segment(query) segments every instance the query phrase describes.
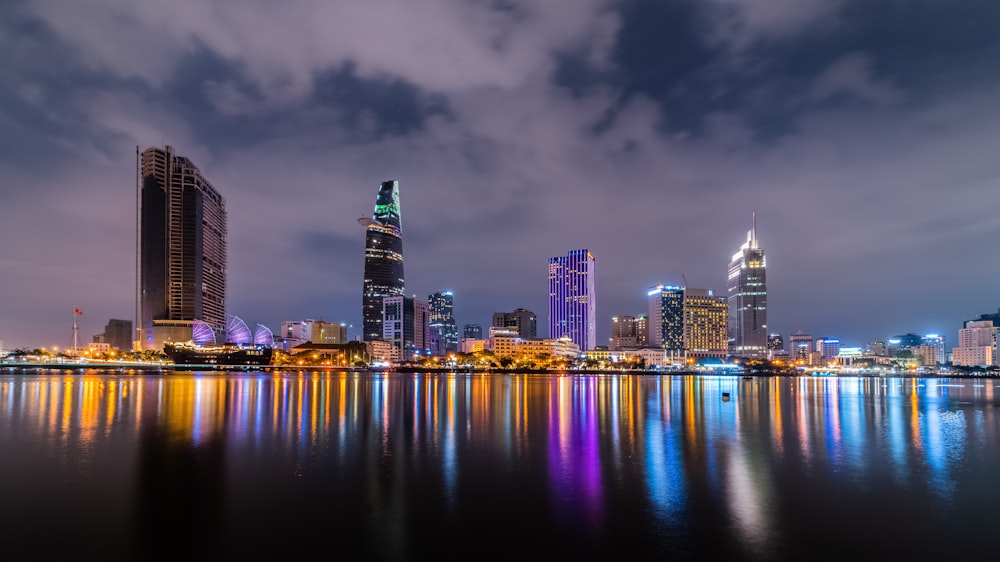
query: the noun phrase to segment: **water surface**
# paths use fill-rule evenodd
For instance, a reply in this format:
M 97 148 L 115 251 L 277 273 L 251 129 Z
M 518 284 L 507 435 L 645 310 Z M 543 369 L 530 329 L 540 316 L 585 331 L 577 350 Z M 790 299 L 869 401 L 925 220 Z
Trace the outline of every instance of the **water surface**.
M 761 378 L 630 375 L 573 376 L 482 374 L 239 373 L 106 374 L 96 373 L 0 374 L 0 547 L 9 559 L 205 559 L 315 556 L 348 560 L 419 560 L 438 557 L 599 559 L 628 556 L 640 560 L 801 560 L 832 556 L 921 560 L 994 559 L 996 509 L 1000 504 L 1000 421 L 994 379 Z

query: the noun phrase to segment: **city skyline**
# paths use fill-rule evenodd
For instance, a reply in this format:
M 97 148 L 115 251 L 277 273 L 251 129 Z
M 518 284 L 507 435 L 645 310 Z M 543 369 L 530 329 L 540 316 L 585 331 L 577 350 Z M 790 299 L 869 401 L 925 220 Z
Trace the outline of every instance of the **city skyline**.
M 175 146 L 225 195 L 229 223 L 226 310 L 238 311 L 251 326 L 315 317 L 348 324 L 360 335 L 364 234 L 356 219 L 370 215 L 374 187 L 390 178 L 401 181 L 406 215 L 407 296 L 452 291 L 456 325 L 487 325 L 496 311 L 547 310 L 540 263 L 571 248 L 587 247 L 602 261 L 598 276 L 597 344 L 607 345 L 613 318 L 643 313 L 647 288 L 663 283 L 725 290 L 727 263 L 754 210 L 768 257 L 767 330 L 787 337 L 797 331 L 857 345 L 909 332 L 943 334 L 952 348 L 964 321 L 998 310 L 1000 267 L 992 257 L 1000 195 L 992 141 L 1000 135 L 1000 118 L 993 109 L 1000 80 L 995 63 L 997 5 L 967 2 L 984 17 L 973 18 L 943 1 L 877 7 L 858 2 L 708 2 L 635 2 L 488 6 L 444 2 L 431 7 L 301 4 L 174 8 L 111 2 L 12 2 L 0 7 L 0 58 L 8 71 L 0 80 L 1 241 L 0 339 L 6 347 L 70 345 L 74 307 L 83 343 L 111 320 L 135 318 L 135 146 Z

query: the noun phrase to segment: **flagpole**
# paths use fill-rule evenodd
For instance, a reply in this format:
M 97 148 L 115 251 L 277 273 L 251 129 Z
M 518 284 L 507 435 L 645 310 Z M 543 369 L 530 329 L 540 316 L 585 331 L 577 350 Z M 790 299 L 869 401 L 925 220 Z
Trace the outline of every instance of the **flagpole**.
M 74 308 L 73 315 L 73 353 L 75 357 L 78 353 L 78 329 L 77 318 L 79 309 Z

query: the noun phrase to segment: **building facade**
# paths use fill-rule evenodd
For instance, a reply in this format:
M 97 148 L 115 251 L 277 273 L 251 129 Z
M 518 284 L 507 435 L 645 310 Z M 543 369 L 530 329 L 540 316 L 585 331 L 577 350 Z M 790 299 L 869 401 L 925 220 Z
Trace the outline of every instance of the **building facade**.
M 399 189 L 399 181 L 384 181 L 380 186 L 372 219 L 363 219 L 366 229 L 363 293 L 363 341 L 383 339 L 382 318 L 382 299 L 391 296 L 401 296 L 405 294 Z
M 102 341 L 109 344 L 111 348 L 120 351 L 128 351 L 132 350 L 133 344 L 133 322 L 129 320 L 115 319 L 110 319 L 105 327 Z
M 549 336 L 552 340 L 567 336 L 583 351 L 596 348 L 596 321 L 595 258 L 587 249 L 569 251 L 567 255 L 550 258 L 548 264 L 549 304 Z
M 683 350 L 684 332 L 683 326 L 684 288 L 679 286 L 669 285 L 657 285 L 647 290 L 648 306 L 649 346 L 663 348 L 669 353 L 678 354 Z
M 382 299 L 383 307 L 383 316 L 381 324 L 383 329 L 382 339 L 390 342 L 394 349 L 398 350 L 398 356 L 400 361 L 412 361 L 431 355 L 431 343 L 429 321 L 429 307 L 426 302 L 411 297 L 399 296 L 389 296 Z
M 683 351 L 685 357 L 697 359 L 712 357 L 722 359 L 728 354 L 728 306 L 726 297 L 715 295 L 712 290 L 692 288 L 685 288 L 683 304 Z
M 523 308 L 518 308 L 511 312 L 497 312 L 493 314 L 493 327 L 513 328 L 522 339 L 537 339 L 537 316 L 532 312 Z
M 475 324 L 466 324 L 463 329 L 463 339 L 483 339 L 483 331 L 482 326 Z
M 643 347 L 647 345 L 648 337 L 648 330 L 647 315 L 642 315 L 636 316 L 627 315 L 612 318 L 611 336 L 609 342 L 609 350 L 613 351 L 625 348 L 630 348 Z
M 141 349 L 162 349 L 164 341 L 172 341 L 186 329 L 188 340 L 194 319 L 203 321 L 220 333 L 226 328 L 227 215 L 224 199 L 188 158 L 176 155 L 171 145 L 162 148 L 150 147 L 143 151 L 139 165 L 140 199 L 139 315 L 138 338 Z
M 754 213 L 753 226 L 747 235 L 747 240 L 731 258 L 728 273 L 729 339 L 729 354 L 735 357 L 754 358 L 767 358 L 767 348 L 766 261 L 764 251 L 760 248 L 756 234 L 756 219 Z
M 428 300 L 430 315 L 430 329 L 437 337 L 438 344 L 434 354 L 443 354 L 458 351 L 458 329 L 453 314 L 453 293 L 449 291 L 442 291 L 429 295 Z
M 952 351 L 952 361 L 954 365 L 972 367 L 995 366 L 1000 365 L 1000 357 L 998 357 L 998 340 L 1000 340 L 1000 327 L 995 326 L 992 320 L 965 321 L 965 327 L 959 330 L 958 345 Z

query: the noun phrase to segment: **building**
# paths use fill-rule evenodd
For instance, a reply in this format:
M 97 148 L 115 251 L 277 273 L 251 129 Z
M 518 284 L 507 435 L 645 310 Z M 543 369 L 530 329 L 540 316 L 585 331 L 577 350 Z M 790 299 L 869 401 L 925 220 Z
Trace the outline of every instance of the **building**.
M 474 338 L 462 338 L 460 342 L 460 352 L 465 353 L 472 353 L 484 351 L 488 348 L 490 344 L 489 340 Z
M 342 344 L 347 343 L 347 325 L 343 323 L 326 322 L 322 320 L 307 319 L 299 321 L 288 321 L 282 322 L 279 335 L 275 338 L 277 347 L 285 351 L 290 351 L 294 348 L 305 343 L 324 344 Z
M 436 335 L 437 347 L 434 351 L 434 355 L 443 355 L 458 350 L 458 329 L 453 314 L 453 293 L 449 291 L 443 291 L 429 295 L 428 300 L 430 315 L 430 330 Z
M 492 326 L 497 327 L 513 328 L 517 332 L 518 336 L 524 339 L 537 339 L 537 319 L 535 313 L 523 308 L 518 308 L 511 312 L 497 312 L 493 314 L 493 321 Z
M 986 366 L 1000 366 L 1000 358 L 997 353 L 998 339 L 1000 335 L 1000 327 L 995 326 L 992 320 L 976 320 L 964 322 L 965 327 L 959 330 L 958 346 L 952 349 L 952 361 L 954 365 L 959 366 L 977 367 Z
M 682 350 L 686 359 L 699 359 L 712 357 L 724 359 L 728 352 L 728 306 L 726 297 L 715 295 L 712 290 L 692 288 L 684 288 L 682 325 L 683 333 Z
M 587 249 L 569 251 L 567 255 L 550 258 L 548 264 L 549 302 L 549 338 L 556 339 L 567 336 L 584 351 L 593 349 L 596 345 L 596 321 L 595 258 Z
M 647 345 L 648 339 L 648 324 L 646 315 L 631 316 L 627 315 L 626 316 L 612 317 L 612 322 L 611 337 L 609 341 L 609 350 L 612 351 L 627 348 L 643 347 Z
M 380 186 L 372 219 L 363 218 L 358 221 L 367 227 L 366 233 L 363 291 L 363 341 L 369 341 L 383 338 L 382 319 L 382 299 L 391 296 L 401 296 L 405 294 L 399 189 L 399 181 L 385 181 Z
M 839 355 L 841 344 L 840 340 L 835 338 L 830 338 L 822 337 L 815 340 L 815 351 L 819 353 L 824 362 L 834 359 Z
M 670 355 L 679 356 L 683 350 L 684 331 L 683 326 L 684 287 L 669 285 L 657 285 L 647 290 L 648 305 L 649 345 L 654 347 L 663 348 Z
M 935 334 L 928 334 L 923 336 L 921 345 L 926 346 L 933 346 L 935 350 L 935 357 L 934 362 L 937 364 L 943 364 L 947 363 L 947 357 L 945 337 Z
M 121 351 L 131 351 L 133 348 L 133 324 L 131 320 L 110 319 L 105 327 L 105 332 L 94 336 L 94 343 L 108 343 L 111 349 Z
M 412 361 L 431 355 L 430 343 L 429 310 L 428 303 L 412 297 L 398 296 L 387 296 L 382 299 L 383 307 L 383 318 L 381 323 L 383 330 L 382 339 L 390 342 L 394 349 L 398 351 L 398 361 Z
M 306 342 L 293 347 L 289 350 L 293 364 L 304 365 L 351 366 L 371 363 L 371 357 L 366 342 L 352 341 L 350 342 L 326 343 Z
M 463 329 L 463 339 L 483 339 L 483 331 L 482 326 L 475 324 L 466 324 Z
M 172 146 L 152 147 L 142 151 L 138 174 L 140 178 L 139 275 L 139 320 L 137 339 L 142 350 L 162 350 L 165 341 L 182 341 L 190 339 L 193 322 L 200 319 L 221 334 L 226 328 L 227 213 L 224 199 L 188 158 L 176 155 Z
M 771 358 L 788 355 L 787 354 L 784 348 L 784 342 L 783 337 L 779 334 L 769 334 L 767 340 L 768 353 Z
M 813 349 L 813 338 L 811 335 L 802 333 L 800 330 L 789 336 L 789 355 L 791 359 L 802 364 L 807 364 L 809 356 Z
M 728 279 L 729 327 L 729 353 L 734 357 L 757 358 L 767 358 L 766 261 L 764 251 L 760 248 L 756 234 L 756 219 L 754 214 L 752 229 L 747 233 L 747 240 L 732 257 L 729 266 Z

